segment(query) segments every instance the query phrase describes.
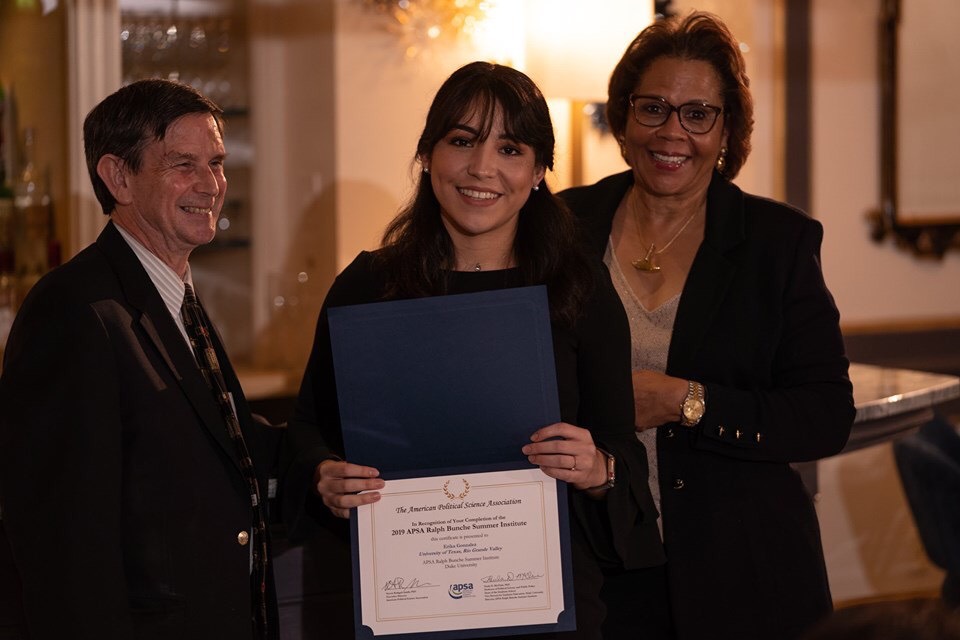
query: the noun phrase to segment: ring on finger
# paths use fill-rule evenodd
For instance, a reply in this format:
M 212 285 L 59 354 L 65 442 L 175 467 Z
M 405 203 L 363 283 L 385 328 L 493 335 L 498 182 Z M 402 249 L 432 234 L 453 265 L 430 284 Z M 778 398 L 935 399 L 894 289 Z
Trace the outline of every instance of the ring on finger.
M 576 463 L 576 456 L 572 456 L 573 459 L 573 463 L 569 470 L 571 471 L 575 471 L 577 470 Z

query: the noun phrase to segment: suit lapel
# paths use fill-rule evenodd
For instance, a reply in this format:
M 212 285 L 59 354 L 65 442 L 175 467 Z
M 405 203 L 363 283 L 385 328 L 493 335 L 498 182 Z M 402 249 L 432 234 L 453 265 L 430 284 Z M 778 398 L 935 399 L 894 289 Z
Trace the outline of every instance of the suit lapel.
M 744 240 L 743 194 L 739 189 L 715 173 L 708 191 L 705 237 L 691 267 L 678 307 L 668 357 L 667 374 L 686 377 L 695 365 L 697 354 L 709 328 L 714 321 L 736 272 L 737 264 L 730 256 L 730 250 Z M 681 341 L 675 336 L 684 336 Z
M 220 409 L 197 366 L 189 347 L 158 292 L 135 254 L 111 221 L 96 241 L 114 270 L 124 292 L 127 304 L 139 312 L 139 325 L 170 370 L 186 397 L 197 413 L 199 421 L 239 469 L 235 448 L 227 432 Z M 223 352 L 218 344 L 218 357 Z
M 692 265 L 681 295 L 669 350 L 667 374 L 685 377 L 695 364 L 697 354 L 708 330 L 715 319 L 738 266 L 730 251 L 744 240 L 744 225 L 743 194 L 739 188 L 715 173 L 708 191 L 705 236 Z M 632 173 L 628 171 L 606 178 L 597 185 L 592 206 L 604 215 L 588 216 L 591 234 L 601 257 L 605 252 L 614 214 L 624 195 L 633 183 Z
M 171 370 L 175 378 L 179 380 L 181 376 L 169 353 L 165 347 L 162 340 L 149 315 L 143 312 L 140 317 L 140 324 L 142 328 L 162 357 L 167 365 Z
M 582 217 L 581 222 L 585 225 L 594 245 L 594 249 L 601 258 L 605 254 L 612 227 L 613 218 L 620 203 L 633 184 L 633 172 L 629 170 L 603 179 L 597 186 L 595 193 L 595 199 L 589 205 L 590 210 L 597 212 Z

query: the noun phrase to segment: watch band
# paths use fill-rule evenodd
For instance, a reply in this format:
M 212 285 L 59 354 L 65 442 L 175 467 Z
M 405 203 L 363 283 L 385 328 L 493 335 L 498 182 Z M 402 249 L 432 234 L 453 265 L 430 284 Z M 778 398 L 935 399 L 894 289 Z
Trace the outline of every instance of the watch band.
M 586 489 L 588 491 L 606 489 L 610 489 L 615 486 L 616 476 L 616 460 L 614 456 L 608 452 L 598 447 L 597 450 L 604 456 L 606 463 L 606 472 L 607 478 L 605 483 Z

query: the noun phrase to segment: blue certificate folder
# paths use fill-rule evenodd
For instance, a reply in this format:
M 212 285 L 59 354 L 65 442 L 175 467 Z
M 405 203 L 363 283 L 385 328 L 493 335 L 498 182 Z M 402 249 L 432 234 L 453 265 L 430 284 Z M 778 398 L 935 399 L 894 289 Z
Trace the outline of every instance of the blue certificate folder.
M 347 461 L 377 467 L 385 479 L 438 475 L 455 470 L 477 472 L 530 467 L 521 449 L 535 429 L 561 420 L 546 288 L 537 286 L 329 308 L 329 326 L 342 430 Z M 390 635 L 391 639 L 424 638 L 470 638 L 567 630 L 575 628 L 566 487 L 558 482 L 558 507 L 566 609 L 556 624 Z M 361 623 L 355 516 L 352 520 L 357 639 L 375 637 Z

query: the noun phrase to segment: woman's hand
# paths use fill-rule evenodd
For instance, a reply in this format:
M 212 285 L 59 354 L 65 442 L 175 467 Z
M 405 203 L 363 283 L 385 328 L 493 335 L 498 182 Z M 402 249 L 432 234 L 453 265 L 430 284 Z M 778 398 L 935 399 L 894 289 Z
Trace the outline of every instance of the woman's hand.
M 318 465 L 314 474 L 315 491 L 335 516 L 348 519 L 350 509 L 361 505 L 370 504 L 380 500 L 380 494 L 376 491 L 386 486 L 377 469 L 336 460 L 325 460 Z M 369 493 L 357 493 L 362 491 L 372 491 Z
M 565 423 L 557 423 L 539 429 L 531 435 L 531 444 L 525 445 L 522 450 L 532 464 L 537 465 L 548 476 L 568 482 L 578 489 L 590 489 L 604 484 L 607 480 L 606 463 L 605 457 L 596 447 L 589 430 Z
M 633 380 L 635 411 L 635 427 L 637 431 L 658 427 L 665 423 L 680 420 L 680 406 L 686 396 L 688 385 L 687 381 L 649 370 L 635 370 L 633 374 Z

